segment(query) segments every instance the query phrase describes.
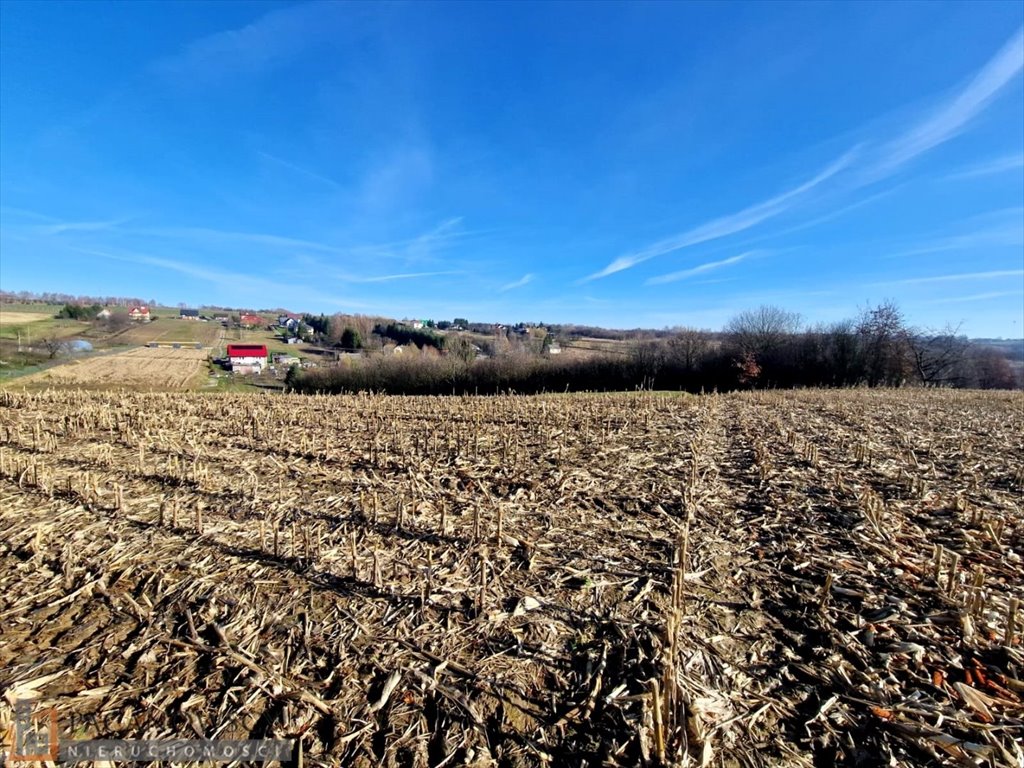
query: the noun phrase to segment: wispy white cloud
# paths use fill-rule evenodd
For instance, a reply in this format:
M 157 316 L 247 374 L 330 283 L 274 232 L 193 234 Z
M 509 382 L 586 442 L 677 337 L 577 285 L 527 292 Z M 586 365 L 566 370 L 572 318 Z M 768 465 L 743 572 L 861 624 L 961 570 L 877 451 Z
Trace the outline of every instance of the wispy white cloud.
M 307 251 L 317 253 L 352 257 L 413 259 L 429 251 L 443 246 L 465 235 L 460 228 L 461 217 L 452 217 L 427 231 L 409 238 L 385 242 L 342 245 L 302 238 L 259 232 L 232 231 L 205 227 L 166 227 L 123 230 L 125 234 L 140 235 L 192 242 L 197 244 L 218 246 L 228 242 L 235 242 L 295 252 Z
M 406 264 L 410 265 L 427 260 L 439 249 L 449 245 L 468 234 L 461 229 L 462 217 L 453 217 L 443 221 L 435 227 L 415 237 L 399 246 L 406 261 Z
M 1011 154 L 977 163 L 950 174 L 944 178 L 948 180 L 964 180 L 993 175 L 1019 169 L 1024 169 L 1024 154 Z
M 433 178 L 434 170 L 433 155 L 429 148 L 418 142 L 393 148 L 366 173 L 359 184 L 358 205 L 361 210 L 379 213 L 399 207 L 418 191 L 427 188 Z
M 735 282 L 738 278 L 733 277 L 729 278 L 724 278 L 708 279 L 696 281 L 695 280 L 694 284 L 699 285 L 708 285 L 725 283 L 730 282 Z
M 646 281 L 647 286 L 675 282 L 735 264 L 740 262 L 757 253 L 756 251 L 749 251 L 744 253 L 718 261 L 708 262 L 691 268 L 653 277 Z
M 153 67 L 158 74 L 188 84 L 211 82 L 230 74 L 257 73 L 286 62 L 317 45 L 350 33 L 353 27 L 353 17 L 360 12 L 359 7 L 333 3 L 307 2 L 270 11 L 244 26 L 221 31 L 193 41 L 178 52 L 156 62 Z
M 958 227 L 968 227 L 970 231 L 963 231 L 953 234 L 931 238 L 888 254 L 890 258 L 907 257 L 941 252 L 1024 245 L 1024 208 L 1017 207 L 991 211 L 959 222 Z
M 644 249 L 617 258 L 601 270 L 578 281 L 584 283 L 624 271 L 655 257 L 700 243 L 738 233 L 779 215 L 804 202 L 805 194 L 843 171 L 853 171 L 837 189 L 847 194 L 892 175 L 911 160 L 960 134 L 1003 90 L 1024 69 L 1024 28 L 1021 28 L 964 88 L 918 123 L 889 141 L 870 147 L 856 146 L 810 180 L 791 190 L 741 211 L 718 218 L 678 235 L 659 241 Z M 804 226 L 810 226 L 828 220 L 833 214 L 826 214 Z M 855 202 L 833 215 L 839 215 L 858 206 Z M 1009 164 L 1010 160 L 1004 159 L 1000 168 Z M 860 167 L 854 170 L 854 158 Z M 989 169 L 984 172 L 999 172 Z
M 697 244 L 717 239 L 743 231 L 789 210 L 801 197 L 822 184 L 849 166 L 858 151 L 858 147 L 854 147 L 807 181 L 776 196 L 735 213 L 720 217 L 680 234 L 660 241 L 642 250 L 618 258 L 598 272 L 584 278 L 581 283 L 603 278 L 633 267 L 650 259 Z
M 185 261 L 142 253 L 136 251 L 122 252 L 72 246 L 70 250 L 111 260 L 134 264 L 144 264 L 158 267 L 181 274 L 214 283 L 224 287 L 267 288 L 279 284 L 247 273 L 214 269 Z
M 367 277 L 360 277 L 352 276 L 340 279 L 346 279 L 350 282 L 361 283 L 375 283 L 440 276 L 462 274 L 460 270 L 446 270 L 444 271 L 439 271 L 408 273 L 393 274 Z
M 414 239 L 414 242 L 421 242 L 427 240 L 433 240 L 444 237 L 449 237 L 455 235 L 464 218 L 459 216 L 446 219 L 430 230 Z
M 766 239 L 772 239 L 807 230 L 817 226 L 840 218 L 848 213 L 869 205 L 879 200 L 887 197 L 895 193 L 904 187 L 906 183 L 901 183 L 872 194 L 829 212 L 780 230 L 773 231 L 769 234 L 751 238 L 746 242 L 761 242 Z
M 59 222 L 54 224 L 39 226 L 38 231 L 43 234 L 55 235 L 70 232 L 88 232 L 109 231 L 131 220 L 130 216 L 123 218 L 105 221 Z
M 925 276 L 875 283 L 871 285 L 878 286 L 913 285 L 978 280 L 998 279 L 1018 277 L 1024 277 L 1024 270 L 992 270 L 979 272 Z
M 516 281 L 508 283 L 500 288 L 498 292 L 504 292 L 522 287 L 532 282 L 535 276 L 531 273 L 528 273 Z
M 906 132 L 884 145 L 880 157 L 868 175 L 880 177 L 888 175 L 912 159 L 958 135 L 968 123 L 984 110 L 994 99 L 1024 68 L 1024 28 L 1018 30 L 1003 47 L 954 98 L 939 107 L 927 118 Z
M 248 292 L 255 297 L 264 297 L 272 294 L 281 297 L 289 296 L 331 304 L 355 307 L 362 307 L 360 303 L 327 294 L 318 289 L 292 283 L 284 286 L 279 282 L 240 272 L 213 269 L 185 261 L 135 251 L 127 252 L 118 252 L 71 246 L 70 250 L 81 253 L 130 264 L 143 264 L 156 267 L 215 284 L 223 290 Z
M 1024 296 L 1024 291 L 997 291 L 993 292 L 981 293 L 948 298 L 938 299 L 928 303 L 932 304 L 967 303 L 968 302 L 983 301 L 1014 296 Z
M 1004 228 L 1002 229 L 993 229 L 951 236 L 932 240 L 915 247 L 889 254 L 890 258 L 908 257 L 950 251 L 966 250 L 1004 246 L 1014 246 L 1024 244 L 1024 232 L 1018 228 Z
M 263 159 L 288 169 L 298 174 L 319 182 L 332 188 L 339 191 L 344 189 L 342 185 L 336 181 L 326 176 L 276 156 L 268 152 L 258 150 L 257 153 Z
M 27 219 L 39 221 L 44 221 L 56 223 L 60 221 L 58 218 L 38 212 L 16 207 L 0 205 L 0 222 L 9 223 L 9 219 L 13 217 L 16 219 Z
M 10 218 L 32 220 L 46 223 L 31 226 L 31 230 L 39 234 L 52 235 L 70 232 L 101 231 L 113 229 L 132 220 L 131 216 L 120 217 L 115 219 L 90 221 L 66 221 L 54 216 L 24 209 L 5 206 L 1 206 L 0 211 L 0 221 L 6 224 Z
M 344 248 L 306 239 L 256 232 L 233 231 L 202 227 L 161 227 L 132 229 L 128 234 L 138 234 L 171 239 L 184 239 L 214 243 L 232 241 L 265 246 L 292 249 L 298 248 L 336 254 L 349 253 L 351 249 Z

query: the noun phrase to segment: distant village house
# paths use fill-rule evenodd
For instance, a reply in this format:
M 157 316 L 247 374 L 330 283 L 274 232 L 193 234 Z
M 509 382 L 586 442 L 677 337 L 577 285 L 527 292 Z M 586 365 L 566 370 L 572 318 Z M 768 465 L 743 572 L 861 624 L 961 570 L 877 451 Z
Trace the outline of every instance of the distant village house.
M 195 309 L 182 308 L 180 311 L 180 319 L 195 320 L 199 320 L 199 310 Z
M 267 362 L 268 353 L 266 345 L 240 344 L 229 344 L 227 348 L 227 355 L 230 366 L 233 373 L 260 374 Z
M 258 315 L 247 313 L 240 314 L 240 325 L 248 327 L 254 327 L 264 325 L 264 319 Z
M 128 313 L 130 320 L 148 322 L 150 319 L 150 311 L 148 307 L 149 306 L 142 305 L 138 306 L 134 306 L 130 308 Z

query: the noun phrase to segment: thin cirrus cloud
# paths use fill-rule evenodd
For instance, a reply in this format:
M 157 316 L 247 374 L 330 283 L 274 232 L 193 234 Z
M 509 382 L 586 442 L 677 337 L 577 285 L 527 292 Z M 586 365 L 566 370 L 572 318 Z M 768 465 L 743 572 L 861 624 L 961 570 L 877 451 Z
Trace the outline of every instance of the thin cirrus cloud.
M 133 216 L 124 216 L 108 220 L 84 221 L 66 221 L 54 216 L 24 209 L 5 206 L 0 206 L 0 221 L 7 225 L 10 218 L 46 222 L 33 225 L 29 228 L 37 234 L 50 235 L 57 235 L 69 232 L 95 232 L 115 229 L 121 225 L 132 220 Z
M 1024 208 L 1017 207 L 993 211 L 973 217 L 963 222 L 972 226 L 971 231 L 964 232 L 931 239 L 888 255 L 889 258 L 908 257 L 942 252 L 1024 245 Z
M 129 233 L 169 239 L 183 239 L 195 242 L 220 243 L 232 241 L 271 247 L 300 248 L 336 254 L 348 253 L 350 249 L 343 248 L 305 239 L 255 232 L 243 232 L 201 227 L 159 227 L 134 229 Z
M 126 253 L 117 253 L 89 248 L 71 247 L 70 249 L 80 253 L 131 264 L 145 264 L 215 284 L 223 289 L 242 290 L 255 294 L 266 295 L 266 291 L 271 290 L 283 298 L 295 297 L 310 298 L 327 303 L 361 308 L 365 305 L 346 299 L 342 301 L 338 297 L 325 294 L 305 286 L 296 285 L 282 286 L 280 283 L 244 273 L 211 269 L 183 261 L 136 252 Z
M 953 138 L 963 131 L 967 124 L 985 109 L 995 98 L 1024 68 L 1024 28 L 1021 28 L 952 100 L 935 110 L 933 114 L 906 133 L 883 145 L 881 156 L 869 175 L 884 177 L 919 155 Z
M 1008 297 L 1024 295 L 1024 291 L 998 291 L 994 292 L 981 293 L 949 298 L 939 299 L 929 302 L 931 304 L 941 304 L 964 303 L 989 300 Z
M 246 232 L 200 227 L 178 227 L 138 228 L 125 233 L 175 240 L 186 240 L 197 244 L 216 245 L 231 242 L 290 250 L 299 249 L 333 255 L 387 257 L 403 258 L 421 254 L 426 250 L 441 247 L 465 235 L 460 228 L 461 217 L 454 217 L 445 220 L 431 229 L 413 237 L 394 241 L 343 246 L 308 239 L 257 232 Z
M 529 273 L 517 280 L 509 283 L 503 286 L 499 289 L 499 292 L 504 292 L 523 287 L 532 282 L 535 274 Z
M 135 264 L 145 264 L 158 267 L 181 274 L 214 283 L 222 286 L 244 284 L 259 286 L 269 282 L 247 274 L 214 270 L 186 262 L 134 252 L 127 254 L 122 254 L 90 248 L 71 247 L 70 250 L 88 255 L 97 256 L 107 259 Z
M 358 6 L 329 3 L 309 2 L 273 10 L 244 26 L 215 33 L 193 41 L 177 52 L 156 62 L 153 67 L 157 73 L 170 79 L 191 83 L 206 83 L 226 75 L 261 72 L 283 63 L 310 50 L 314 46 L 336 40 L 339 30 L 353 30 L 353 22 L 360 11 Z
M 343 277 L 341 279 L 356 283 L 377 283 L 442 276 L 462 274 L 460 270 L 445 270 L 443 271 L 437 271 L 393 274 L 368 277 Z
M 265 151 L 260 150 L 255 153 L 263 159 L 272 163 L 290 170 L 296 174 L 311 179 L 338 191 L 343 191 L 344 187 L 336 181 L 328 177 Z
M 1024 277 L 1024 270 L 996 270 L 968 273 L 924 276 L 872 284 L 876 286 L 917 285 L 977 280 L 1000 279 L 1018 277 Z
M 587 282 L 605 277 L 630 268 L 656 257 L 694 245 L 720 238 L 743 231 L 789 210 L 800 198 L 849 166 L 858 150 L 855 146 L 809 180 L 774 197 L 735 213 L 720 217 L 681 234 L 662 240 L 640 251 L 618 258 L 598 272 L 585 278 L 580 282 Z
M 61 222 L 53 224 L 40 226 L 38 230 L 41 234 L 57 235 L 69 232 L 98 232 L 111 230 L 131 220 L 129 217 L 105 221 Z
M 752 256 L 756 255 L 757 251 L 749 251 L 735 256 L 717 261 L 709 262 L 687 269 L 674 272 L 650 278 L 646 281 L 646 285 L 657 285 L 675 282 L 733 265 L 741 262 Z
M 972 165 L 950 174 L 945 177 L 946 180 L 965 180 L 994 175 L 1024 168 L 1024 153 L 1020 154 L 1011 154 Z
M 578 281 L 584 283 L 624 271 L 655 257 L 697 244 L 741 232 L 790 210 L 802 202 L 805 194 L 842 171 L 852 170 L 854 156 L 863 162 L 857 173 L 846 182 L 845 192 L 851 192 L 892 175 L 915 158 L 959 135 L 1020 73 L 1024 65 L 1024 28 L 1021 28 L 954 97 L 932 112 L 927 118 L 890 140 L 863 152 L 860 145 L 849 151 L 811 180 L 787 192 L 738 212 L 718 218 L 678 235 L 659 241 L 644 249 L 617 258 L 601 270 Z

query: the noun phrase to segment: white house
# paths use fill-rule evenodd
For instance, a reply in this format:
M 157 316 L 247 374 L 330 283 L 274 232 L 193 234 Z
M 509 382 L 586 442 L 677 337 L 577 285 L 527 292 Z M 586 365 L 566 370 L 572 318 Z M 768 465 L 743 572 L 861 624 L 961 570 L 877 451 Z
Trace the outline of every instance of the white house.
M 228 344 L 227 353 L 232 372 L 241 373 L 261 373 L 267 362 L 268 353 L 266 345 L 240 344 L 234 345 Z

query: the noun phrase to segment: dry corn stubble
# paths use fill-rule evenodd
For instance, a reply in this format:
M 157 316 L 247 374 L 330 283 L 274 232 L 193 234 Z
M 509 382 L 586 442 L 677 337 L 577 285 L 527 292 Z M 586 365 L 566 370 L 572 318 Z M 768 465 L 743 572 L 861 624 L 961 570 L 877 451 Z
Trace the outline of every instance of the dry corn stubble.
M 64 392 L 0 393 L 0 681 L 6 726 L 14 699 L 33 694 L 96 737 L 285 737 L 300 740 L 307 765 L 754 764 L 853 763 L 867 755 L 904 764 L 1020 761 L 1024 666 L 1020 622 L 1024 434 L 1019 395 L 921 391 L 779 392 L 695 398 L 653 394 L 470 398 L 317 397 Z

